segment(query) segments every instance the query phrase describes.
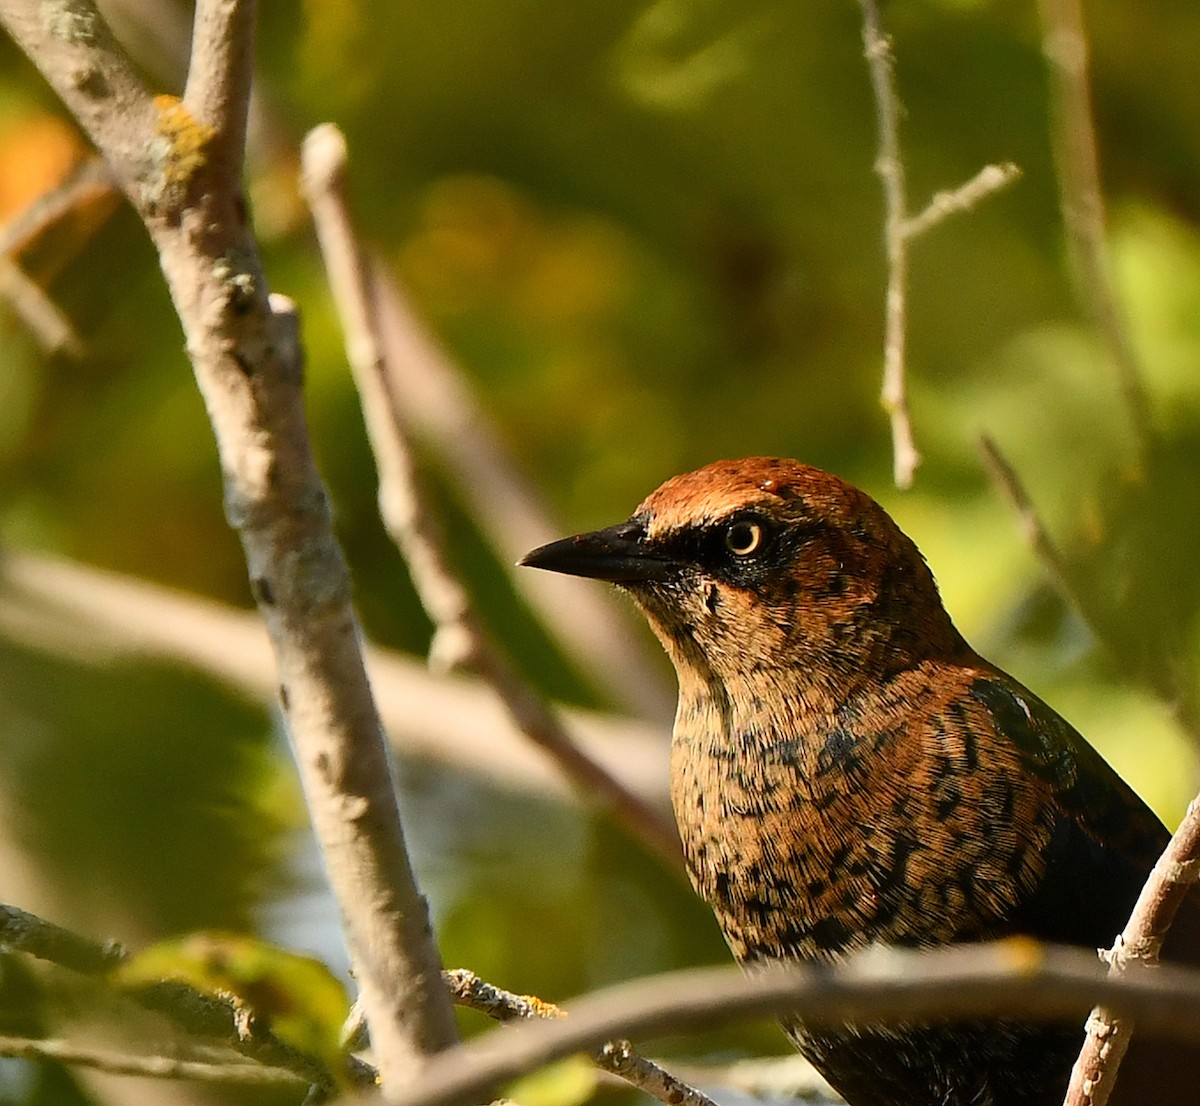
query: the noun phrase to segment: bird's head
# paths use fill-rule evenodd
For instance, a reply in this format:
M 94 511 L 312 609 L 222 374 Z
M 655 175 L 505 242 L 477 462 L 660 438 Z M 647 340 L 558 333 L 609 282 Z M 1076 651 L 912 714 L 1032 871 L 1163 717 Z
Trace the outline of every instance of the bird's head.
M 613 582 L 628 592 L 647 617 L 684 681 L 689 677 L 730 681 L 786 669 L 816 684 L 840 685 L 865 674 L 882 675 L 937 655 L 950 655 L 966 648 L 943 609 L 933 577 L 915 546 L 873 499 L 835 476 L 795 461 L 772 457 L 717 462 L 671 479 L 651 494 L 625 523 L 547 544 L 526 555 L 521 564 Z

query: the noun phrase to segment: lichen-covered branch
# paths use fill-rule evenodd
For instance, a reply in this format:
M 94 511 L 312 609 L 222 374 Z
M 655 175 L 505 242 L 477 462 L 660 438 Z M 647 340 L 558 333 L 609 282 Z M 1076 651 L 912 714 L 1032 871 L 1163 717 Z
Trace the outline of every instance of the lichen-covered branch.
M 712 1100 L 659 1065 L 638 1053 L 627 1039 L 609 1040 L 593 1052 L 593 1059 L 601 1068 L 635 1086 L 668 1106 L 715 1106 Z M 485 982 L 471 971 L 454 970 L 445 973 L 448 986 L 457 1003 L 479 1011 L 501 1022 L 528 1019 L 564 1017 L 565 1013 L 560 1007 L 531 996 L 513 994 Z
M 199 0 L 196 17 L 197 36 L 184 99 L 152 95 L 142 86 L 90 0 L 0 0 L 0 21 L 83 124 L 150 232 L 185 334 L 189 357 L 214 430 L 224 479 L 227 516 L 241 538 L 255 600 L 266 621 L 276 660 L 280 701 L 294 744 L 309 807 L 341 914 L 385 1087 L 409 1079 L 424 1057 L 457 1039 L 452 1007 L 443 987 L 426 905 L 415 885 L 401 829 L 385 740 L 367 681 L 347 568 L 332 531 L 329 505 L 312 457 L 303 408 L 301 355 L 295 309 L 282 297 L 270 295 L 244 201 L 240 179 L 254 12 L 252 0 Z
M 568 1017 L 502 1026 L 434 1059 L 424 1075 L 391 1099 L 395 1106 L 438 1106 L 462 1100 L 483 1101 L 491 1088 L 541 1065 L 621 1036 L 644 1038 L 724 1024 L 740 1019 L 786 1014 L 811 1025 L 851 1023 L 891 1024 L 931 1017 L 1019 1016 L 1023 1020 L 1071 1021 L 1099 1000 L 1135 1020 L 1145 1031 L 1182 1040 L 1200 1041 L 1200 971 L 1163 965 L 1152 973 L 1133 973 L 1121 979 L 1108 978 L 1094 955 L 1078 948 L 1042 946 L 1018 939 L 988 944 L 953 946 L 930 950 L 875 949 L 835 966 L 773 965 L 747 975 L 735 967 L 695 969 L 633 981 L 564 1004 Z

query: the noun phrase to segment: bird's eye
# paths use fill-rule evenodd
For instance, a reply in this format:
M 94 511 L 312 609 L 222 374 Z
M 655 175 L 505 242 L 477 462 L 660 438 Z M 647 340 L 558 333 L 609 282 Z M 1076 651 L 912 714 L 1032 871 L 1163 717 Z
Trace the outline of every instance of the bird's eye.
M 759 523 L 745 520 L 739 520 L 730 524 L 725 533 L 725 544 L 727 549 L 737 557 L 746 557 L 758 551 L 763 544 L 764 534 L 763 528 Z

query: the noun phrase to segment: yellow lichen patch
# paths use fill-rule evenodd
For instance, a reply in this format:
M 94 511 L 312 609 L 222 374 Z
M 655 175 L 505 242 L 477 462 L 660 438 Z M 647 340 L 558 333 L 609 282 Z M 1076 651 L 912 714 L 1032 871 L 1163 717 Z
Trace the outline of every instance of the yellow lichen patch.
M 156 132 L 164 142 L 155 152 L 162 172 L 162 186 L 164 190 L 184 187 L 202 166 L 206 157 L 205 149 L 215 133 L 212 128 L 197 121 L 178 97 L 163 94 L 154 97 L 154 105 L 157 112 Z
M 520 998 L 529 1004 L 533 1016 L 541 1018 L 555 1018 L 565 1016 L 565 1011 L 555 1004 L 533 995 L 521 995 Z

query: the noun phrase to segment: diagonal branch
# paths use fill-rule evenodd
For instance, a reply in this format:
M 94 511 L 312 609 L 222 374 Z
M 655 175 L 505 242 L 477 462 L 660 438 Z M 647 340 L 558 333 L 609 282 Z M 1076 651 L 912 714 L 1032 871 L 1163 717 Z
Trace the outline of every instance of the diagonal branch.
M 249 1086 L 279 1087 L 304 1082 L 299 1075 L 287 1069 L 265 1066 L 261 1064 L 192 1059 L 183 1057 L 117 1053 L 110 1049 L 61 1040 L 0 1036 L 0 1056 L 50 1060 L 62 1065 L 84 1067 L 107 1073 L 154 1078 Z
M 392 275 L 375 266 L 371 289 L 390 390 L 411 418 L 412 432 L 428 445 L 454 480 L 477 523 L 503 559 L 514 565 L 527 550 L 551 541 L 561 533 L 536 492 L 514 462 L 464 378 L 463 373 L 419 319 Z M 648 718 L 667 720 L 672 716 L 675 699 L 648 649 L 648 640 L 613 596 L 570 576 L 518 574 L 511 582 L 574 661 L 586 668 L 585 676 L 600 683 L 609 699 Z M 459 447 L 464 440 L 473 443 L 469 451 Z
M 733 966 L 679 971 L 617 985 L 565 1004 L 569 1017 L 498 1028 L 432 1060 L 425 1074 L 388 1100 L 395 1106 L 439 1106 L 461 1100 L 485 1101 L 490 1088 L 542 1065 L 621 1035 L 645 1038 L 756 1017 L 787 1015 L 812 1026 L 849 1023 L 894 1024 L 930 1018 L 1018 1016 L 1023 1020 L 1073 1021 L 1098 1000 L 1135 1019 L 1149 1032 L 1182 1040 L 1200 1040 L 1200 971 L 1167 966 L 1119 979 L 1108 978 L 1093 954 L 1076 948 L 1044 946 L 1022 939 L 986 944 L 953 946 L 930 950 L 873 949 L 836 966 L 770 965 L 747 975 Z
M 1189 805 L 1184 818 L 1151 873 L 1136 902 L 1128 923 L 1108 956 L 1110 978 L 1117 978 L 1134 965 L 1153 965 L 1158 963 L 1160 950 L 1179 907 L 1200 880 L 1200 796 Z M 1099 1005 L 1092 1012 L 1087 1023 L 1087 1036 L 1073 1069 L 1064 1106 L 1105 1106 L 1115 1084 L 1119 1067 L 1129 1045 L 1133 1026 L 1107 1006 Z
M 628 1039 L 608 1040 L 591 1054 L 597 1066 L 622 1079 L 669 1106 L 717 1106 L 708 1096 L 682 1081 L 664 1068 L 635 1051 Z M 454 970 L 443 973 L 457 1004 L 475 1009 L 501 1022 L 510 1022 L 528 1019 L 565 1017 L 565 1011 L 561 1008 L 531 996 L 513 994 L 485 982 L 471 971 Z
M 991 195 L 1017 181 L 1021 175 L 1020 167 L 1010 162 L 986 165 L 968 180 L 954 189 L 936 192 L 922 211 L 906 220 L 903 227 L 905 238 L 912 240 L 935 228 L 952 215 L 969 211 Z
M 328 499 L 313 458 L 304 412 L 298 320 L 290 301 L 270 293 L 241 192 L 240 171 L 254 8 L 252 0 L 198 0 L 197 35 L 185 101 L 147 95 L 90 0 L 0 0 L 0 20 L 90 132 L 149 231 L 184 331 L 193 370 L 213 427 L 224 480 L 226 514 L 242 543 L 252 589 L 272 642 L 282 707 L 372 1032 L 383 1085 L 387 1089 L 409 1079 L 425 1057 L 457 1039 L 453 1009 L 444 988 L 425 901 L 416 886 L 402 831 L 386 743 L 366 675 L 347 567 L 334 535 Z
M 1100 178 L 1098 148 L 1092 115 L 1088 63 L 1088 48 L 1081 0 L 1039 0 L 1043 34 L 1043 51 L 1049 64 L 1054 112 L 1052 139 L 1059 183 L 1060 202 L 1080 289 L 1108 346 L 1139 452 L 1144 457 L 1151 443 L 1152 421 L 1149 401 L 1123 313 L 1115 291 L 1105 251 L 1105 210 Z
M 345 196 L 346 144 L 339 130 L 326 124 L 307 135 L 302 155 L 304 186 L 345 333 L 348 356 L 358 388 L 379 473 L 379 502 L 385 525 L 406 560 L 418 594 L 435 627 L 434 652 L 451 665 L 460 664 L 476 671 L 495 691 L 522 732 L 558 763 L 579 787 L 612 810 L 641 841 L 680 871 L 682 858 L 678 836 L 670 822 L 636 795 L 574 742 L 550 707 L 523 682 L 479 623 L 466 590 L 454 572 L 438 524 L 420 484 L 406 426 L 397 397 L 390 388 L 370 286 L 369 265 L 353 230 Z
M 213 131 L 206 148 L 213 174 L 223 176 L 227 188 L 239 189 L 245 148 L 246 130 L 254 62 L 254 38 L 256 7 L 254 0 L 211 0 L 196 7 L 190 60 L 183 103 L 192 116 Z
M 336 1085 L 337 1077 L 324 1063 L 280 1041 L 262 1019 L 233 996 L 207 994 L 181 982 L 168 980 L 146 985 L 118 988 L 122 996 L 162 1016 L 178 1031 L 192 1037 L 217 1038 L 255 1064 L 285 1070 L 295 1079 L 326 1088 Z M 116 942 L 97 942 L 14 906 L 0 903 L 0 950 L 25 954 L 88 977 L 106 979 L 128 959 L 128 952 Z

